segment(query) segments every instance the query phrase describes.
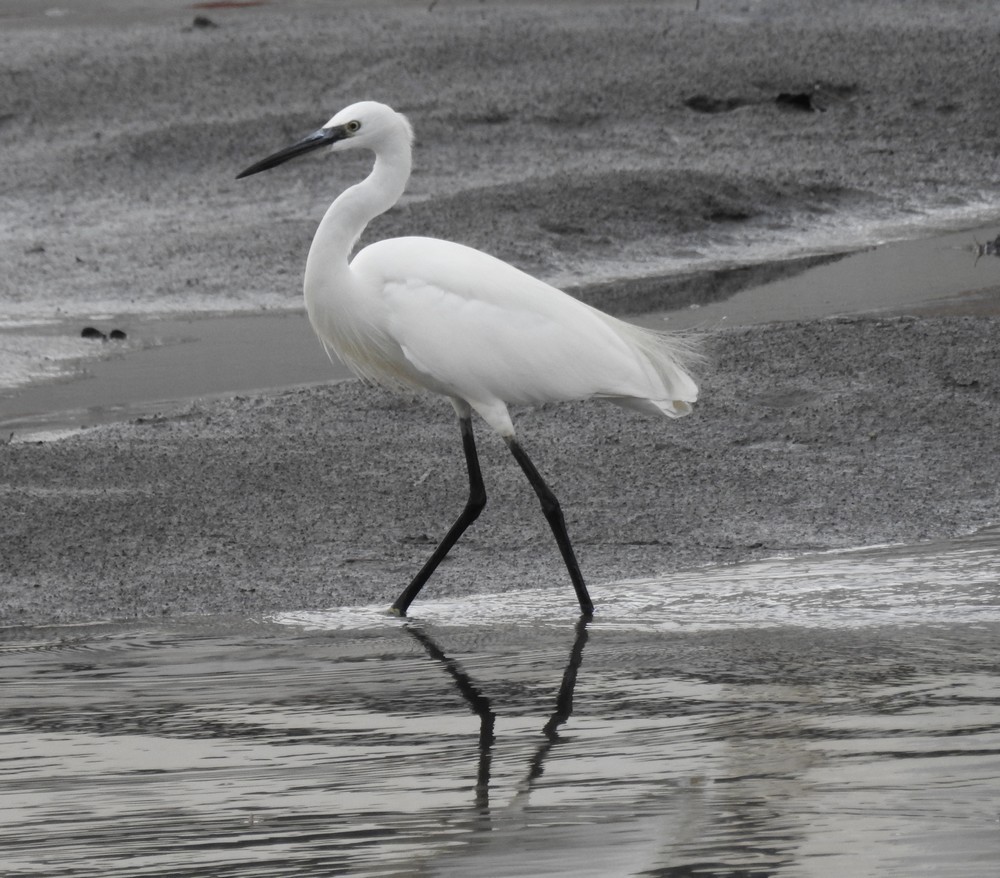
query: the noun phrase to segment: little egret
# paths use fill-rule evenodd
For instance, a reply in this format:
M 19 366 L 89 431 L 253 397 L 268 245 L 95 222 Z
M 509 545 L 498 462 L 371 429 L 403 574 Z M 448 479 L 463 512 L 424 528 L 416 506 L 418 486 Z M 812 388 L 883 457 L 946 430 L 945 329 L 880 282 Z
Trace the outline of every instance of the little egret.
M 402 237 L 372 243 L 350 258 L 354 245 L 369 222 L 398 202 L 410 177 L 413 131 L 407 119 L 384 104 L 366 101 L 345 108 L 312 134 L 248 167 L 237 178 L 255 174 L 327 145 L 334 151 L 364 148 L 374 153 L 374 168 L 367 178 L 343 192 L 326 211 L 312 241 L 305 268 L 304 295 L 310 322 L 328 351 L 332 350 L 360 378 L 392 387 L 426 389 L 449 398 L 458 417 L 470 484 L 466 506 L 434 552 L 391 607 L 402 616 L 447 553 L 484 508 L 487 499 L 470 419 L 474 410 L 500 434 L 537 495 L 569 573 L 583 614 L 590 616 L 594 609 L 572 547 L 559 503 L 516 437 L 507 405 L 599 398 L 647 413 L 674 418 L 688 414 L 698 391 L 686 368 L 693 351 L 684 340 L 622 322 L 489 255 L 457 243 L 422 237 Z

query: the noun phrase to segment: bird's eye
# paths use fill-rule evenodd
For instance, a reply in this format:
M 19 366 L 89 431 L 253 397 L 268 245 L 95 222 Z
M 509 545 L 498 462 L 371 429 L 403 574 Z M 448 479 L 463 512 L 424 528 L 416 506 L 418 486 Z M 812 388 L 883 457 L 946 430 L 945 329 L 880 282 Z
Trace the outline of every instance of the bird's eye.
M 345 126 L 346 131 L 351 134 L 355 133 L 360 130 L 361 126 L 360 122 L 356 120 L 348 122 Z

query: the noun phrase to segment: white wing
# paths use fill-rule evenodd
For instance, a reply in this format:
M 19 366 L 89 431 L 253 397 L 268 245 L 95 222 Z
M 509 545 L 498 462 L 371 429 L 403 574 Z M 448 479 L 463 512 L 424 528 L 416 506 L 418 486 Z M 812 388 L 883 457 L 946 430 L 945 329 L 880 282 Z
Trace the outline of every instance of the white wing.
M 601 396 L 626 401 L 655 400 L 657 409 L 676 416 L 687 412 L 687 406 L 673 404 L 694 402 L 698 391 L 682 366 L 683 347 L 671 349 L 668 337 L 620 322 L 497 259 L 462 245 L 428 238 L 396 238 L 374 244 L 360 251 L 350 267 L 371 293 L 382 299 L 376 330 L 393 338 L 416 373 L 412 378 L 431 389 L 475 402 L 536 403 Z

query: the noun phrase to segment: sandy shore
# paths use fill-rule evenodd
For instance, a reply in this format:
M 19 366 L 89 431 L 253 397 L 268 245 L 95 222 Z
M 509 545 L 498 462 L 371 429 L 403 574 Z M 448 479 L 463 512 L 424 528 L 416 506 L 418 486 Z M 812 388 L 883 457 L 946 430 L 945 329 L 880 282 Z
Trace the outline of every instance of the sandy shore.
M 713 360 L 703 379 L 704 399 L 695 415 L 677 424 L 648 420 L 599 404 L 565 404 L 516 413 L 521 436 L 564 502 L 569 526 L 598 605 L 608 582 L 704 563 L 838 546 L 922 539 L 965 531 L 995 519 L 1000 499 L 995 463 L 1000 453 L 1000 361 L 996 319 L 955 318 L 830 321 L 718 333 L 709 342 Z M 240 612 L 390 602 L 461 508 L 467 486 L 451 407 L 431 399 L 398 397 L 351 383 L 193 407 L 168 418 L 97 429 L 67 441 L 3 448 L 4 521 L 2 614 L 7 624 L 212 611 Z M 499 440 L 479 431 L 491 504 L 431 583 L 436 595 L 540 585 L 569 591 L 570 586 L 533 495 Z
M 996 193 L 998 138 L 990 3 L 740 3 L 676 4 L 460 4 L 347 6 L 335 22 L 320 3 L 210 12 L 218 27 L 193 29 L 166 14 L 38 25 L 19 18 L 6 30 L 4 56 L 18 87 L 0 117 L 5 163 L 5 307 L 14 314 L 133 301 L 136 309 L 285 304 L 298 293 L 299 273 L 318 210 L 364 163 L 303 162 L 297 173 L 262 175 L 252 189 L 237 187 L 231 173 L 362 96 L 386 99 L 413 115 L 419 134 L 418 171 L 407 203 L 375 224 L 370 237 L 416 232 L 463 240 L 550 277 L 599 274 L 606 263 L 649 263 L 665 240 L 679 252 L 710 236 L 789 230 L 870 211 L 971 204 Z M 594 404 L 559 405 L 515 414 L 523 441 L 560 495 L 595 601 L 617 579 L 764 554 L 949 535 L 997 519 L 1000 368 L 995 318 L 840 319 L 711 333 L 698 412 L 680 423 L 660 423 Z M 0 446 L 0 622 L 14 624 L 390 602 L 459 510 L 466 487 L 456 428 L 448 404 L 348 384 L 191 406 L 168 417 L 98 429 L 62 442 Z M 570 589 L 536 502 L 500 442 L 480 429 L 490 506 L 431 584 L 435 594 L 536 586 Z M 819 113 L 786 108 L 773 100 L 779 94 L 809 94 Z M 598 304 L 623 311 L 611 289 Z

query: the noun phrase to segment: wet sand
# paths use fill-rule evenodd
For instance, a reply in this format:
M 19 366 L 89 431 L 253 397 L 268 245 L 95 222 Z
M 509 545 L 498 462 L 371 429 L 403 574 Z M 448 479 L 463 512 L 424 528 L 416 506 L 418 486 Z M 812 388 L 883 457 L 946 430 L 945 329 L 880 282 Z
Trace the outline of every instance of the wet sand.
M 801 229 L 863 214 L 971 205 L 996 193 L 995 42 L 981 26 L 991 4 L 754 4 L 657 4 L 530 7 L 399 3 L 372 10 L 349 5 L 337 22 L 312 4 L 211 13 L 220 27 L 192 31 L 164 18 L 86 22 L 86 40 L 69 50 L 57 25 L 16 24 L 20 90 L 0 125 L 8 160 L 5 305 L 14 315 L 65 306 L 79 313 L 132 300 L 136 310 L 282 305 L 297 295 L 302 261 L 319 210 L 343 184 L 365 172 L 365 163 L 314 162 L 239 189 L 231 173 L 358 97 L 380 97 L 411 113 L 419 129 L 418 173 L 406 204 L 376 223 L 368 238 L 416 232 L 464 240 L 554 279 L 655 263 L 665 240 L 675 257 L 712 239 Z M 996 319 L 989 316 L 817 320 L 706 333 L 702 400 L 692 418 L 664 424 L 587 402 L 515 413 L 522 440 L 559 495 L 596 602 L 621 579 L 784 552 L 945 536 L 981 527 L 997 518 L 1000 369 Z M 0 621 L 13 625 L 210 612 L 246 613 L 391 601 L 461 508 L 465 487 L 457 430 L 447 403 L 345 384 L 203 403 L 56 442 L 0 446 Z M 437 596 L 541 586 L 570 589 L 537 504 L 500 442 L 480 431 L 490 505 L 429 586 Z M 824 112 L 803 112 L 774 104 L 776 94 L 807 92 Z M 617 313 L 628 309 L 609 287 L 594 302 Z M 353 79 L 330 83 L 332 68 L 356 71 Z M 262 72 L 245 73 L 250 47 Z M 43 44 L 61 63 L 41 63 Z
M 1000 452 L 1000 356 L 996 318 L 841 319 L 718 332 L 705 341 L 712 359 L 702 378 L 705 397 L 694 415 L 676 424 L 644 419 L 598 403 L 561 404 L 514 413 L 522 440 L 563 501 L 569 527 L 597 603 L 622 577 L 653 576 L 693 565 L 810 549 L 923 539 L 967 531 L 995 520 L 1000 497 L 994 466 Z M 7 445 L 3 450 L 5 515 L 3 617 L 10 624 L 228 611 L 248 612 L 382 602 L 388 605 L 462 507 L 466 485 L 456 425 L 448 404 L 347 383 L 190 406 L 168 416 L 105 427 L 60 442 Z M 439 596 L 540 585 L 568 591 L 569 585 L 536 500 L 499 439 L 479 431 L 490 505 L 429 586 Z

